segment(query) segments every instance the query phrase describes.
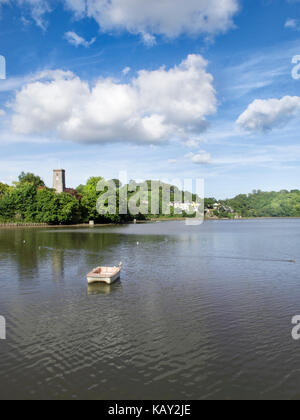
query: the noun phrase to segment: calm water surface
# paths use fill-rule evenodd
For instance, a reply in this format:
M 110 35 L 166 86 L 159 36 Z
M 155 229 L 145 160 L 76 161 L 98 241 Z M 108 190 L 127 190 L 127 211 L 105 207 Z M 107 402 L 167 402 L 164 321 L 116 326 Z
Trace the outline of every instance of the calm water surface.
M 215 221 L 196 227 L 188 227 L 182 222 L 173 222 L 101 228 L 81 228 L 0 230 L 0 314 L 7 320 L 7 341 L 0 341 L 0 399 L 48 399 L 83 398 L 90 399 L 232 399 L 243 398 L 300 399 L 300 343 L 291 339 L 291 318 L 300 312 L 300 220 Z M 85 274 L 99 264 L 116 265 L 121 261 L 125 264 L 121 282 L 111 286 L 87 286 Z M 283 260 L 297 260 L 291 264 Z

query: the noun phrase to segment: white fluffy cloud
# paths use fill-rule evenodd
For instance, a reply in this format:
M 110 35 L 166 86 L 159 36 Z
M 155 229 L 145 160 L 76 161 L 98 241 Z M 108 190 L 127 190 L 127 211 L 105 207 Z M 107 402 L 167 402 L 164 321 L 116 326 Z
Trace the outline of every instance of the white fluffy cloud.
M 285 124 L 294 117 L 300 114 L 300 97 L 285 96 L 281 99 L 257 100 L 250 104 L 246 111 L 238 118 L 237 123 L 241 128 L 250 131 L 264 131 L 279 127 Z
M 183 33 L 196 34 L 213 34 L 226 31 L 233 25 L 233 16 L 238 12 L 238 0 L 190 0 L 186 1 L 178 0 L 78 0 L 64 0 L 69 8 L 75 12 L 78 16 L 87 15 L 95 19 L 103 30 L 120 29 L 125 29 L 133 33 L 142 33 L 161 34 L 170 37 L 174 37 Z
M 70 31 L 66 33 L 65 32 L 65 37 L 68 42 L 72 45 L 76 47 L 82 46 L 86 48 L 90 47 L 96 40 L 96 38 L 94 38 L 90 41 L 85 40 L 84 38 L 80 36 L 77 33 Z
M 193 34 L 206 34 L 213 35 L 217 33 L 224 32 L 233 26 L 233 18 L 239 8 L 239 0 L 189 0 L 185 1 L 181 0 L 60 0 L 65 6 L 75 14 L 76 18 L 89 17 L 95 19 L 103 31 L 120 30 L 126 30 L 132 33 L 138 33 L 142 34 L 146 41 L 153 43 L 154 41 L 153 35 L 160 34 L 169 37 L 175 37 L 184 33 Z M 15 0 L 20 6 L 30 7 L 33 17 L 40 26 L 44 26 L 43 15 L 49 11 L 53 1 L 47 0 Z M 4 2 L 4 0 L 0 0 L 0 4 Z
M 11 106 L 13 112 L 12 127 L 16 133 L 27 134 L 36 134 L 55 133 L 64 139 L 80 142 L 110 142 L 127 141 L 145 143 L 157 143 L 167 141 L 173 138 L 185 138 L 191 133 L 199 133 L 207 127 L 206 117 L 216 112 L 216 96 L 213 84 L 213 77 L 206 70 L 207 62 L 199 55 L 190 55 L 181 64 L 170 69 L 161 68 L 155 71 L 143 70 L 127 84 L 122 84 L 111 79 L 99 79 L 92 87 L 73 74 L 60 71 L 43 74 L 44 79 L 29 83 L 20 90 Z

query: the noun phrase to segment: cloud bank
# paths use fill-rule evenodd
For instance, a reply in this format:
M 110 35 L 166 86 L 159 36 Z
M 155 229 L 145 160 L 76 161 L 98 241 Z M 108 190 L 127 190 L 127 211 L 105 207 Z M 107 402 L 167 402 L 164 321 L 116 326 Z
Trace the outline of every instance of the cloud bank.
M 185 33 L 193 35 L 205 34 L 214 35 L 221 32 L 225 32 L 233 26 L 233 19 L 239 8 L 239 0 L 190 0 L 186 1 L 178 0 L 58 0 L 79 19 L 87 17 L 92 18 L 98 23 L 102 31 L 125 30 L 131 33 L 140 34 L 149 42 L 154 42 L 152 35 L 163 35 L 172 38 Z M 43 19 L 44 15 L 51 11 L 52 1 L 48 0 L 15 0 L 19 6 L 30 8 L 32 16 L 38 25 L 45 27 Z M 0 0 L 0 5 L 7 2 Z
M 148 33 L 165 35 L 169 37 L 175 37 L 183 33 L 196 34 L 213 34 L 227 31 L 233 24 L 233 18 L 238 10 L 238 0 L 189 0 L 187 1 L 177 0 L 79 0 L 65 0 L 67 6 L 78 16 L 88 16 L 94 18 L 98 23 L 102 30 L 123 29 L 133 33 Z
M 175 138 L 186 140 L 190 135 L 204 131 L 207 125 L 207 116 L 215 114 L 217 104 L 212 75 L 207 72 L 207 62 L 199 55 L 190 55 L 177 66 L 167 70 L 163 67 L 154 71 L 141 70 L 137 77 L 124 84 L 109 78 L 101 78 L 92 86 L 70 72 L 57 71 L 43 74 L 43 79 L 26 84 L 17 94 L 10 106 L 12 111 L 12 127 L 15 133 L 24 134 L 46 134 L 53 133 L 63 139 L 79 142 L 101 143 L 106 142 L 129 142 L 154 144 L 168 141 Z

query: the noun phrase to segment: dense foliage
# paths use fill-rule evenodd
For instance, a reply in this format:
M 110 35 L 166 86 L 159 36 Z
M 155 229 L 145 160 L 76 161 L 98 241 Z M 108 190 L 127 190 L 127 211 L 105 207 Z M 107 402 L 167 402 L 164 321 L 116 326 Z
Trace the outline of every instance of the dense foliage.
M 36 187 L 43 187 L 45 186 L 44 182 L 39 176 L 35 175 L 32 173 L 26 173 L 22 172 L 18 177 L 19 181 L 17 184 L 32 184 Z
M 59 224 L 65 224 L 88 223 L 91 219 L 97 223 L 124 223 L 134 219 L 143 220 L 147 218 L 158 217 L 165 214 L 165 209 L 162 204 L 163 196 L 168 208 L 169 204 L 185 199 L 191 201 L 196 200 L 195 196 L 189 193 L 184 197 L 182 192 L 176 187 L 158 182 L 146 181 L 143 185 L 132 181 L 124 187 L 118 179 L 107 181 L 100 177 L 91 177 L 85 185 L 78 186 L 76 190 L 68 189 L 64 193 L 58 194 L 54 190 L 47 188 L 41 178 L 31 173 L 22 172 L 17 182 L 10 186 L 0 183 L 0 222 L 38 223 Z M 168 217 L 178 216 L 172 207 Z M 150 195 L 152 191 L 156 191 L 154 198 Z M 185 212 L 180 216 L 187 216 Z M 156 213 L 151 211 L 155 209 Z
M 298 190 L 287 191 L 286 189 L 279 192 L 271 192 L 253 191 L 253 193 L 246 195 L 242 194 L 232 199 L 221 201 L 220 203 L 231 207 L 239 214 L 244 217 L 300 217 L 300 191 Z
M 26 182 L 24 183 L 17 183 L 15 187 L 7 187 L 6 191 L 0 198 L 0 222 L 18 222 L 60 224 L 78 223 L 81 218 L 81 214 L 80 203 L 75 198 L 68 194 L 64 193 L 56 195 L 55 191 L 44 187 L 38 188 L 32 183 Z
M 133 181 L 123 186 L 119 180 L 106 181 L 100 177 L 91 177 L 85 185 L 81 185 L 75 190 L 68 190 L 64 193 L 58 194 L 52 189 L 47 188 L 40 177 L 30 173 L 28 174 L 22 173 L 12 187 L 0 182 L 0 222 L 8 222 L 62 224 L 88 223 L 91 219 L 98 223 L 122 223 L 137 219 L 143 220 L 147 218 L 161 217 L 164 213 L 162 201 L 165 192 L 170 192 L 170 202 L 192 201 L 196 201 L 196 196 L 189 193 L 184 197 L 183 192 L 176 187 L 161 183 L 148 181 L 143 184 L 138 184 Z M 232 199 L 218 201 L 214 198 L 205 198 L 205 207 L 210 215 L 217 217 L 226 217 L 233 218 L 237 215 L 245 217 L 300 217 L 300 191 L 296 190 L 288 191 L 284 190 L 279 192 L 268 192 L 256 191 L 248 195 L 239 195 Z M 171 212 L 168 217 L 179 217 L 171 206 Z M 157 193 L 153 201 L 151 194 L 155 189 Z M 186 217 L 187 215 L 184 211 L 181 216 Z M 138 208 L 138 214 L 132 210 Z M 157 214 L 152 210 L 157 208 Z

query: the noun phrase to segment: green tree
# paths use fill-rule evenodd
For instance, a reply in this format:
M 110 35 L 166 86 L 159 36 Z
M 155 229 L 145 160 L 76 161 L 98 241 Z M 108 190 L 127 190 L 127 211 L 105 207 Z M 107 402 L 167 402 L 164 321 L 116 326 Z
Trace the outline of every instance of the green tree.
M 10 187 L 7 185 L 0 182 L 0 198 L 6 194 L 4 193 L 7 193 Z
M 36 188 L 40 187 L 44 187 L 45 185 L 44 181 L 38 176 L 32 173 L 26 173 L 22 172 L 19 176 L 18 178 L 19 180 L 19 184 L 23 185 L 24 184 L 31 184 L 35 186 Z
M 79 201 L 74 197 L 70 195 L 65 193 L 57 194 L 53 190 L 47 189 L 42 189 L 37 192 L 36 203 L 36 210 L 34 220 L 39 223 L 60 224 L 75 224 L 81 222 L 81 210 Z
M 214 204 L 218 202 L 217 201 L 215 198 L 206 198 L 205 197 L 204 202 L 205 209 L 212 209 L 214 208 Z
M 81 210 L 79 201 L 74 197 L 70 195 L 65 193 L 62 193 L 58 195 L 58 222 L 61 224 L 75 224 L 80 222 L 81 218 Z
M 97 190 L 97 186 L 99 182 L 104 179 L 101 177 L 92 177 L 88 179 L 88 180 L 85 186 L 81 186 L 77 188 L 82 196 L 81 202 L 83 222 L 90 222 L 88 221 L 93 220 L 98 223 L 104 220 L 97 211 L 97 201 L 100 194 Z
M 38 190 L 36 200 L 36 213 L 35 220 L 37 223 L 41 223 L 58 224 L 59 222 L 59 199 L 58 195 L 53 190 L 45 189 Z
M 35 212 L 35 200 L 37 191 L 34 185 L 30 184 L 20 184 L 16 187 L 8 190 L 0 201 L 0 215 L 3 220 L 18 221 L 32 222 L 34 220 Z

